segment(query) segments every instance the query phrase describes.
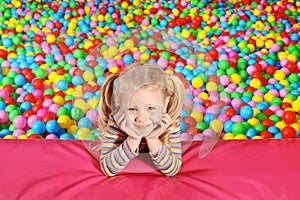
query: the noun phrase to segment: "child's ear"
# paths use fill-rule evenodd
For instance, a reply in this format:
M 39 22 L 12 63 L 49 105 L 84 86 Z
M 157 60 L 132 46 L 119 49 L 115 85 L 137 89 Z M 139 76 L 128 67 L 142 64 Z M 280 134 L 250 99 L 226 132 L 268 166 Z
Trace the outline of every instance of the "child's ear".
M 168 96 L 167 98 L 166 96 L 165 103 L 165 108 L 164 109 L 166 113 L 167 107 L 168 105 L 170 100 L 170 96 Z

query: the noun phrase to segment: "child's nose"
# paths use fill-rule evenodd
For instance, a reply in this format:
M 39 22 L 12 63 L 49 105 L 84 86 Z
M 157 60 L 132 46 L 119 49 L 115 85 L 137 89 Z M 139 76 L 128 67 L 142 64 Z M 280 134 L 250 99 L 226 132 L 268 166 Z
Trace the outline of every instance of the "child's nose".
M 147 112 L 138 112 L 137 116 L 136 117 L 136 121 L 138 122 L 142 122 L 150 120 L 149 119 L 149 113 Z

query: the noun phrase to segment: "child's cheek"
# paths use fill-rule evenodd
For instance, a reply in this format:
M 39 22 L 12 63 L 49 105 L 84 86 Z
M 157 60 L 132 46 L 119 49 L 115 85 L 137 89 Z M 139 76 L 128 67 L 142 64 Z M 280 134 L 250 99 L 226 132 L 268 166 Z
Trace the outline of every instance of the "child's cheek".
M 128 112 L 128 115 L 127 115 L 130 121 L 133 122 L 135 121 L 136 115 L 134 113 L 130 112 Z

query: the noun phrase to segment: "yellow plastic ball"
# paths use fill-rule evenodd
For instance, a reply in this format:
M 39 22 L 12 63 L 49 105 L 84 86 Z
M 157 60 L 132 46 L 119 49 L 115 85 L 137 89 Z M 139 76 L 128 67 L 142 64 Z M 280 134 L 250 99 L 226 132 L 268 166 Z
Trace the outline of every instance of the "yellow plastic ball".
M 84 48 L 88 50 L 88 49 L 94 45 L 93 43 L 94 42 L 88 41 L 84 43 Z
M 239 84 L 241 82 L 241 78 L 239 74 L 235 73 L 230 76 L 230 81 L 235 84 Z
M 185 29 L 184 30 L 183 28 L 182 33 L 183 38 L 189 38 L 191 34 L 191 32 Z
M 288 60 L 294 63 L 296 63 L 298 58 L 297 57 L 297 56 L 293 54 L 289 54 L 287 57 Z
M 208 96 L 209 97 L 207 93 L 203 92 L 202 92 L 198 94 L 198 97 L 202 98 L 204 100 L 208 100 Z
M 117 73 L 119 70 L 120 69 L 116 66 L 111 67 L 109 70 L 111 73 Z
M 78 127 L 76 125 L 72 125 L 68 127 L 67 132 L 68 133 L 71 135 L 72 135 L 77 131 Z
M 96 107 L 99 103 L 99 101 L 95 98 L 90 98 L 88 101 L 88 103 L 92 109 L 95 109 Z
M 48 36 L 47 34 L 46 41 L 49 43 L 54 43 L 56 39 L 56 36 L 53 34 L 49 34 Z
M 202 30 L 200 30 L 197 35 L 198 37 L 198 38 L 202 39 L 206 38 L 206 31 Z
M 271 93 L 267 92 L 264 96 L 264 100 L 269 103 L 271 103 L 271 102 L 275 96 L 273 93 Z
M 79 140 L 85 140 L 87 136 L 91 133 L 90 129 L 86 128 L 80 128 L 77 133 L 77 136 Z
M 203 114 L 201 112 L 197 111 L 193 111 L 190 115 L 192 117 L 198 122 L 204 121 L 203 120 Z
M 285 73 L 281 70 L 276 70 L 274 74 L 274 78 L 279 81 L 286 79 L 285 78 Z
M 215 119 L 210 122 L 210 127 L 214 132 L 218 134 L 222 132 L 223 128 L 223 122 L 217 119 Z
M 252 100 L 258 103 L 262 102 L 263 100 L 264 99 L 260 96 L 254 96 L 253 95 Z
M 207 82 L 206 87 L 206 89 L 208 92 L 217 91 L 218 87 L 218 86 L 215 82 L 209 81 L 211 82 Z
M 65 115 L 62 115 L 58 117 L 57 121 L 60 126 L 60 127 L 65 129 L 69 128 L 72 122 L 71 118 L 69 116 Z
M 236 140 L 245 140 L 248 138 L 244 135 L 242 134 L 238 134 L 233 138 Z
M 19 33 L 23 32 L 23 26 L 19 24 L 17 26 L 16 24 L 15 30 Z
M 261 81 L 257 78 L 255 78 L 250 81 L 250 86 L 254 87 L 256 89 L 260 87 L 261 87 Z
M 4 139 L 15 139 L 17 138 L 13 135 L 9 135 L 11 134 L 4 136 Z
M 94 80 L 94 76 L 93 72 L 89 71 L 85 71 L 82 76 L 85 81 L 88 82 Z
M 192 79 L 192 86 L 195 88 L 199 88 L 203 86 L 203 82 L 202 78 L 198 77 L 196 77 Z
M 225 140 L 230 140 L 234 139 L 234 134 L 230 133 L 226 133 L 226 135 L 225 133 L 222 139 Z
M 127 49 L 132 49 L 135 45 L 133 40 L 126 40 L 124 43 L 124 47 Z
M 108 55 L 111 57 L 115 57 L 113 56 L 117 55 L 118 51 L 118 48 L 114 46 L 110 46 L 108 49 Z
M 191 65 L 189 64 L 184 67 L 190 70 L 194 70 L 194 67 Z
M 253 127 L 261 122 L 257 119 L 255 118 L 250 118 L 250 120 L 249 118 L 247 122 Z
M 260 39 L 257 39 L 256 41 L 256 45 L 259 49 L 260 48 L 264 46 L 264 41 Z
M 282 121 L 280 121 L 276 123 L 275 126 L 281 130 L 285 127 L 286 127 L 286 124 Z
M 58 95 L 56 96 L 55 96 L 52 98 L 53 102 L 57 104 L 62 105 L 64 104 L 64 98 Z
M 148 61 L 150 57 L 149 54 L 145 53 L 143 53 L 140 58 L 140 60 L 145 62 Z
M 297 100 L 293 101 L 292 106 L 292 108 L 295 112 L 299 112 L 300 110 L 300 100 Z
M 253 139 L 264 139 L 260 136 L 258 135 L 253 137 L 251 138 Z
M 24 134 L 20 135 L 16 138 L 19 139 L 28 139 L 28 136 Z

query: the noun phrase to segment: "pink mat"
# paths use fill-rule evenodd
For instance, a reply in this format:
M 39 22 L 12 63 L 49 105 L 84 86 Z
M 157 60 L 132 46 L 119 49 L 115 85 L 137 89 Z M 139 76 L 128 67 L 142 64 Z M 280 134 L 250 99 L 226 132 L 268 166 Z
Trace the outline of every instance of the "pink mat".
M 81 141 L 25 140 L 0 140 L 0 171 L 1 175 L 0 182 L 0 200 L 18 200 L 53 199 L 58 200 L 75 199 L 141 199 L 145 200 L 162 199 L 215 199 L 237 199 L 250 200 L 265 199 L 269 200 L 284 199 L 299 199 L 300 172 L 300 139 L 292 139 L 290 140 L 260 140 L 238 141 L 219 141 L 211 153 L 203 159 L 198 158 L 199 149 L 202 144 L 194 141 L 183 156 L 183 166 L 178 175 L 172 178 L 166 177 L 155 171 L 144 173 L 124 173 L 115 177 L 109 178 L 103 175 L 99 169 L 99 163 L 85 148 Z

